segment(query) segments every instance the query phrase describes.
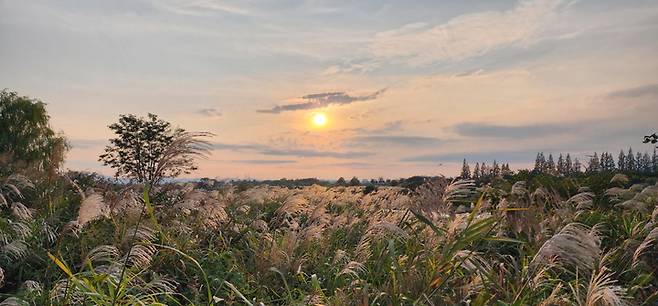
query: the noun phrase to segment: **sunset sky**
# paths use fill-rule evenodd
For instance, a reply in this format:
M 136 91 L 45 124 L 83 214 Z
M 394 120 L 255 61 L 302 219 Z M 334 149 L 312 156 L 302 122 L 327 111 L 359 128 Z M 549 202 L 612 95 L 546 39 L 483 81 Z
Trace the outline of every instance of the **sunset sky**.
M 111 134 L 107 127 L 122 114 L 155 114 L 187 130 L 215 132 L 213 155 L 202 162 L 194 177 L 247 178 L 316 177 L 334 179 L 341 176 L 368 178 L 419 175 L 456 174 L 464 157 L 473 162 L 507 161 L 515 168 L 531 165 L 537 151 L 556 154 L 569 152 L 581 158 L 597 150 L 618 153 L 620 148 L 648 151 L 652 147 L 641 143 L 642 137 L 658 129 L 658 1 L 560 0 L 510 1 L 353 1 L 289 0 L 251 1 L 174 0 L 160 1 L 0 1 L 0 86 L 47 102 L 54 129 L 65 133 L 72 145 L 66 168 L 112 173 L 96 160 Z M 327 119 L 323 126 L 314 123 L 319 112 Z

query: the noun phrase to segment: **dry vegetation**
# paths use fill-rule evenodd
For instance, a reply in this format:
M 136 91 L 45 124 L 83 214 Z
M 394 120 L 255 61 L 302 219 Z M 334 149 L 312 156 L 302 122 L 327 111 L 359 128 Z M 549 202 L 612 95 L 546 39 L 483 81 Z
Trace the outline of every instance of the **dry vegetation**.
M 217 188 L 191 184 L 158 186 L 145 195 L 141 186 L 115 185 L 91 175 L 72 173 L 51 181 L 47 191 L 18 176 L 7 177 L 2 183 L 3 218 L 1 246 L 3 291 L 7 297 L 2 305 L 43 304 L 72 305 L 159 305 L 401 305 L 654 305 L 657 299 L 658 189 L 654 178 L 601 172 L 577 178 L 522 174 L 495 179 L 480 187 L 469 181 L 432 180 L 414 190 L 389 186 L 367 191 L 364 187 L 328 187 L 314 186 L 299 188 L 260 186 L 240 191 L 230 184 Z

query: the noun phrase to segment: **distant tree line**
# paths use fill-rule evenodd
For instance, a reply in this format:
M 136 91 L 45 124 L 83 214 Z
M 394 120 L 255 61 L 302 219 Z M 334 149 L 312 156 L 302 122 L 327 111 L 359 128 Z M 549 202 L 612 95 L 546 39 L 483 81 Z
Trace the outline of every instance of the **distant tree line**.
M 470 166 L 465 158 L 464 158 L 460 178 L 465 179 L 472 179 L 477 181 L 484 180 L 488 180 L 492 178 L 504 176 L 514 174 L 510 168 L 509 163 L 505 163 L 499 164 L 495 159 L 491 166 L 489 166 L 484 162 L 481 163 L 477 162 L 473 171 L 470 170 Z
M 627 152 L 621 150 L 616 161 L 611 153 L 605 151 L 599 155 L 597 151 L 583 164 L 576 158 L 572 160 L 570 153 L 565 156 L 560 154 L 556 163 L 551 153 L 547 159 L 543 152 L 538 153 L 535 162 L 533 172 L 538 173 L 544 173 L 554 175 L 568 176 L 580 173 L 591 173 L 607 171 L 614 171 L 631 172 L 645 174 L 654 174 L 658 173 L 658 155 L 655 148 L 651 156 L 646 152 L 642 153 L 640 152 L 634 153 L 631 147 Z

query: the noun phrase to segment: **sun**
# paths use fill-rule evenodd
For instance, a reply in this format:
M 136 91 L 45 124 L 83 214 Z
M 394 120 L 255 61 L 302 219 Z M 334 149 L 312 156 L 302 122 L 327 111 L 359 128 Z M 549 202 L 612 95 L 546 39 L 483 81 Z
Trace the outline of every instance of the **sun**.
M 327 124 L 327 120 L 328 122 L 326 115 L 322 113 L 317 113 L 313 115 L 312 120 L 314 125 L 320 127 L 321 127 Z

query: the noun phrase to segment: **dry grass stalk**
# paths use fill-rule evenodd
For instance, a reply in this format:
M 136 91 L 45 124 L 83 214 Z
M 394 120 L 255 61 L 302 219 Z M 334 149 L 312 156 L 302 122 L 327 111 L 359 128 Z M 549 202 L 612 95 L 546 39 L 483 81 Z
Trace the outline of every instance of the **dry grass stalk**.
M 611 306 L 625 306 L 630 305 L 626 296 L 626 290 L 620 286 L 616 285 L 616 282 L 606 268 L 598 270 L 598 273 L 592 275 L 591 279 L 588 286 L 585 300 L 583 304 L 585 306 L 598 306 L 602 305 Z

